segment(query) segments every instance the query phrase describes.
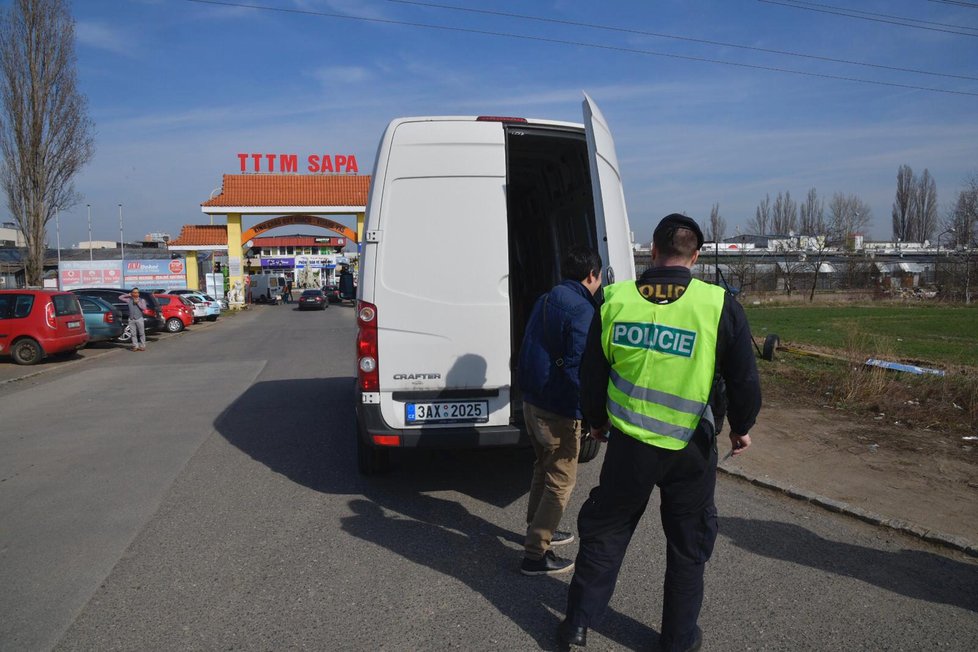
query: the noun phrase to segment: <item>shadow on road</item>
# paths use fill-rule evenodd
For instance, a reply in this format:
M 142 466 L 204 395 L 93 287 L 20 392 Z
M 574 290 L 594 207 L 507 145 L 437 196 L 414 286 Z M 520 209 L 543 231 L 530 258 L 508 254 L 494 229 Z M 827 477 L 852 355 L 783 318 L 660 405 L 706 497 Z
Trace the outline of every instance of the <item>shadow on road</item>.
M 729 538 L 736 545 L 750 552 L 772 558 L 791 562 L 863 581 L 900 595 L 928 602 L 946 604 L 973 611 L 978 611 L 978 567 L 953 560 L 940 555 L 916 550 L 902 550 L 898 552 L 888 552 L 823 538 L 800 526 L 781 522 L 754 520 L 732 517 L 720 517 L 720 534 Z
M 426 495 L 431 492 L 454 491 L 501 510 L 510 506 L 528 492 L 532 453 L 528 448 L 473 451 L 405 451 L 395 457 L 395 469 L 387 475 L 365 478 L 356 473 L 353 377 L 268 381 L 256 383 L 217 419 L 214 427 L 228 441 L 260 463 L 302 485 L 327 494 L 353 496 L 348 503 L 354 515 L 342 518 L 342 528 L 351 534 L 464 583 L 535 639 L 542 649 L 556 649 L 554 632 L 566 606 L 567 578 L 523 577 L 518 571 L 523 533 L 489 522 L 456 501 Z M 609 608 L 602 623 L 592 628 L 627 649 L 645 649 L 656 642 L 657 633 L 642 623 Z

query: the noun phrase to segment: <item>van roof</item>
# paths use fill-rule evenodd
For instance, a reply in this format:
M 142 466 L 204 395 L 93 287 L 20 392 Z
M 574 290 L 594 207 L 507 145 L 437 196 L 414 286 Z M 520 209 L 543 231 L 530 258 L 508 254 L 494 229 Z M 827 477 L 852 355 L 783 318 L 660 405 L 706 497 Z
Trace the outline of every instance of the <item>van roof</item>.
M 397 118 L 391 121 L 390 126 L 411 122 L 437 122 L 460 121 L 473 122 L 478 121 L 479 116 L 416 116 L 414 117 L 405 117 Z M 541 126 L 552 126 L 579 129 L 584 129 L 584 125 L 580 123 L 534 118 L 525 118 L 526 122 L 521 123 L 512 122 L 508 124 L 525 124 Z M 487 115 L 499 115 L 497 114 L 484 114 Z

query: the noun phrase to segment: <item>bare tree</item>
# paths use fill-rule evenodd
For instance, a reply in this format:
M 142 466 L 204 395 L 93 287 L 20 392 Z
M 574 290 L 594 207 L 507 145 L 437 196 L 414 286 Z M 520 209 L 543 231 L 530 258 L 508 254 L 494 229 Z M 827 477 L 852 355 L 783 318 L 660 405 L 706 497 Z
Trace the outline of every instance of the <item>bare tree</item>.
M 748 229 L 752 231 L 757 235 L 766 235 L 768 232 L 768 228 L 770 221 L 771 207 L 770 196 L 766 195 L 765 199 L 760 202 L 757 207 L 755 213 L 755 217 L 748 221 Z
M 912 241 L 922 242 L 933 237 L 937 224 L 937 195 L 936 182 L 926 168 L 913 189 L 916 195 L 913 208 L 915 212 L 909 235 Z
M 725 236 L 726 221 L 719 213 L 719 203 L 714 203 L 711 209 L 710 220 L 707 230 L 706 236 L 707 240 L 715 242 L 720 242 Z
M 896 195 L 893 205 L 892 214 L 892 227 L 893 237 L 905 241 L 909 240 L 914 211 L 914 205 L 916 198 L 915 188 L 916 182 L 912 169 L 907 165 L 902 165 L 898 168 Z
M 786 191 L 783 196 L 780 192 L 776 198 L 772 212 L 772 229 L 775 234 L 789 234 L 797 231 L 797 203 L 791 199 L 790 191 Z
M 978 171 L 966 183 L 966 187 L 959 192 L 957 201 L 944 227 L 953 232 L 952 242 L 954 247 L 960 244 L 972 248 L 978 246 Z
M 824 201 L 818 198 L 816 189 L 814 187 L 809 190 L 805 201 L 800 207 L 800 220 L 799 229 L 802 234 L 811 235 L 817 235 L 823 233 L 825 229 Z
M 827 232 L 831 240 L 838 243 L 847 248 L 851 248 L 850 238 L 868 227 L 872 221 L 871 208 L 856 195 L 852 194 L 835 193 L 829 203 L 829 222 L 827 228 Z
M 25 267 L 27 285 L 40 285 L 42 281 L 46 225 L 58 212 L 79 201 L 71 180 L 93 155 L 92 123 L 87 116 L 87 101 L 77 88 L 74 46 L 74 22 L 64 0 L 15 0 L 0 16 L 0 146 L 3 158 L 0 181 L 7 196 L 9 209 L 24 235 L 27 247 Z

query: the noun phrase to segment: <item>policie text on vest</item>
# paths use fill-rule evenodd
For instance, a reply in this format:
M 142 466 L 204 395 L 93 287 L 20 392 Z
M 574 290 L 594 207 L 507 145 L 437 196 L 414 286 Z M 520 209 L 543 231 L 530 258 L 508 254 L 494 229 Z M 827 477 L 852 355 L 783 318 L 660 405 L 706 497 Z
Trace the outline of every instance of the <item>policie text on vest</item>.
M 619 346 L 648 349 L 667 354 L 685 357 L 691 357 L 697 334 L 695 332 L 652 323 L 638 323 L 616 322 L 613 327 L 612 338 L 612 343 Z

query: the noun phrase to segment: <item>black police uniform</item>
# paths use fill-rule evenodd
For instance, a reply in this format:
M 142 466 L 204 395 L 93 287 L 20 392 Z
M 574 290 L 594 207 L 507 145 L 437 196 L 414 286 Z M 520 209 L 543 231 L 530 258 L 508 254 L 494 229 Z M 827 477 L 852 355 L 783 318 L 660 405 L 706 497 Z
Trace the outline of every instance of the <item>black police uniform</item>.
M 714 502 L 717 459 L 716 435 L 704 421 L 684 450 L 672 451 L 646 444 L 612 427 L 598 486 L 593 489 L 578 516 L 580 547 L 568 596 L 567 618 L 561 626 L 569 631 L 590 625 L 601 617 L 612 595 L 625 551 L 656 485 L 661 491 L 661 521 L 668 545 L 660 646 L 662 650 L 689 650 L 700 635 L 696 625 L 703 598 L 704 564 L 711 556 L 717 532 L 717 514 Z M 734 433 L 748 434 L 760 409 L 761 397 L 751 335 L 744 310 L 729 293 L 725 298 L 718 329 L 715 381 L 709 402 L 719 428 L 726 414 Z M 590 329 L 581 368 L 581 404 L 584 417 L 591 424 L 607 423 L 606 405 L 610 366 L 601 347 L 601 317 L 596 313 Z M 692 278 L 687 267 L 661 267 L 647 270 L 637 282 L 648 300 L 671 302 L 681 295 Z

